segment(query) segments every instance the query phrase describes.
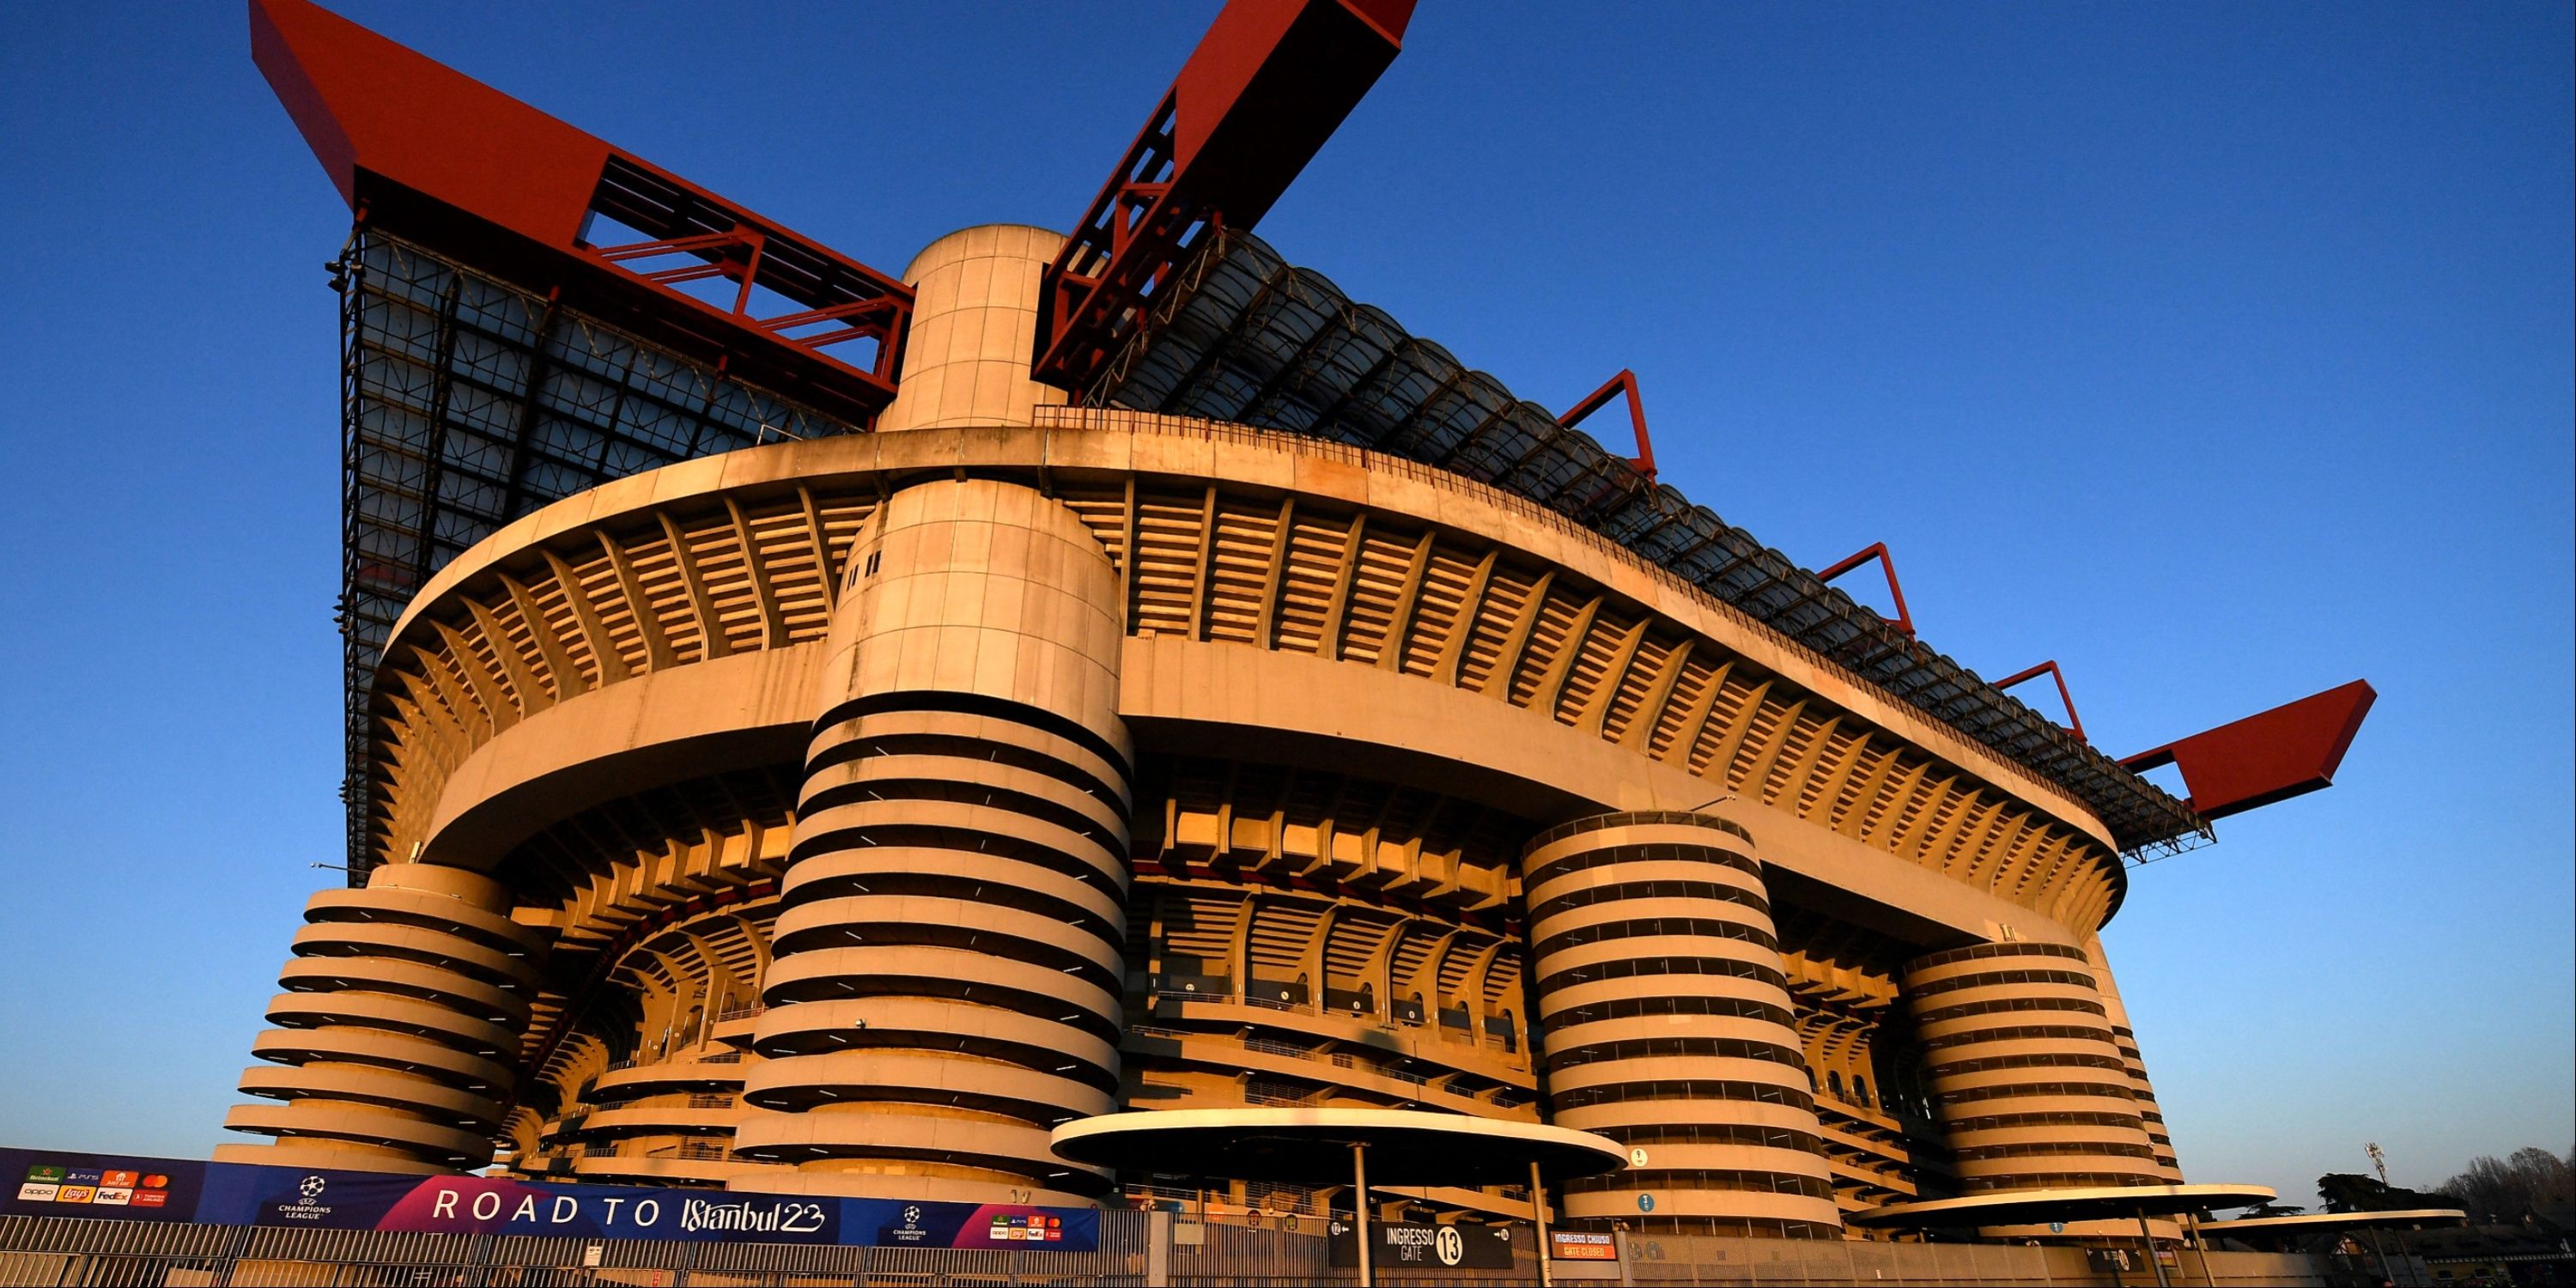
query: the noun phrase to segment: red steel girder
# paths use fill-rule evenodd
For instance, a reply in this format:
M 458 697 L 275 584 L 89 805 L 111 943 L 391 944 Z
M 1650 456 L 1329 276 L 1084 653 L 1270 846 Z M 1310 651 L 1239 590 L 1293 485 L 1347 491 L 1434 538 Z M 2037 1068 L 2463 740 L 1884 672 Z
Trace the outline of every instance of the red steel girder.
M 2366 681 L 2358 680 L 2122 759 L 2119 763 L 2134 773 L 2175 764 L 2183 776 L 2193 809 L 2213 821 L 2328 787 L 2375 700 L 2376 692 Z
M 1047 272 L 1033 373 L 1040 382 L 1081 391 L 1132 331 L 1146 301 L 1212 226 L 1250 230 L 1321 147 L 1398 53 L 1415 0 L 1229 0 Z
M 368 225 L 540 293 L 560 292 L 567 306 L 630 330 L 689 357 L 864 425 L 892 399 L 913 296 L 899 281 L 305 0 L 249 0 L 253 58 L 353 212 Z M 601 217 L 635 230 L 643 239 L 598 247 L 590 235 Z M 709 302 L 677 287 L 717 277 L 737 286 L 725 303 Z M 874 340 L 874 355 L 854 363 L 823 351 L 854 340 Z

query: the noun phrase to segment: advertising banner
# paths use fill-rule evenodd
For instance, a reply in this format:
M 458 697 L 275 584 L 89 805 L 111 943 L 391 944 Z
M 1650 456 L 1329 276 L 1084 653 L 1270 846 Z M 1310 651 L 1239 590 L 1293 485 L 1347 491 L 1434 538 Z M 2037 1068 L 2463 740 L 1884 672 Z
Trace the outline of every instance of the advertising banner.
M 213 1164 L 197 1218 L 206 1223 L 367 1230 L 773 1243 L 837 1243 L 841 1199 L 541 1183 L 480 1176 L 415 1177 L 362 1172 Z
M 124 1220 L 187 1221 L 194 1216 L 208 1163 L 144 1157 L 0 1149 L 0 1215 L 62 1217 L 66 1216 Z
M 1099 1213 L 1093 1209 L 840 1198 L 530 1182 L 503 1177 L 405 1175 L 22 1150 L 0 1150 L 0 1175 L 10 1182 L 0 1214 L 382 1231 L 565 1236 L 710 1242 L 827 1244 L 1089 1252 L 1098 1247 Z
M 1372 1223 L 1370 1230 L 1374 1269 L 1511 1269 L 1514 1264 L 1514 1227 L 1503 1226 L 1457 1225 L 1414 1223 Z M 1336 1221 L 1330 1225 L 1330 1265 L 1337 1267 L 1357 1266 L 1357 1245 L 1348 1223 Z
M 1022 1248 L 1067 1251 L 1094 1251 L 1097 1247 L 1100 1214 L 1095 1210 L 856 1199 L 841 1199 L 842 1242 L 867 1246 L 916 1246 L 965 1249 Z

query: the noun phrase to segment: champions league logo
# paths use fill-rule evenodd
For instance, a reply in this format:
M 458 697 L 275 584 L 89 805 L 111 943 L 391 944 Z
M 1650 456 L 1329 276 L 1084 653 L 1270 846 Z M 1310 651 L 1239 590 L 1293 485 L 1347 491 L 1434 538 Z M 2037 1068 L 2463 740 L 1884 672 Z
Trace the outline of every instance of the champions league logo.
M 274 1214 L 281 1222 L 294 1223 L 322 1222 L 329 1217 L 334 1208 L 318 1201 L 327 1189 L 327 1178 L 317 1174 L 306 1174 L 296 1188 L 294 1201 L 277 1203 L 273 1209 Z
M 922 1222 L 925 1212 L 919 1204 L 906 1204 L 898 1211 L 890 1214 L 901 1221 L 899 1225 L 890 1224 L 880 1228 L 880 1238 L 894 1244 L 912 1246 L 929 1246 L 932 1242 L 932 1232 L 923 1227 Z

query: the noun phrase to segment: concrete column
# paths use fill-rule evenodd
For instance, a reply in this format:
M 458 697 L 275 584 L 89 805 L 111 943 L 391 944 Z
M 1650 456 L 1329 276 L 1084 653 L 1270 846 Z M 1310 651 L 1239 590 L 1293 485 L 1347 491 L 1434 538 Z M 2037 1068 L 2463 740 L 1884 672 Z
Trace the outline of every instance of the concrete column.
M 1105 553 L 1071 511 L 1023 486 L 973 479 L 925 483 L 892 495 L 860 534 L 827 642 L 819 702 L 754 1047 L 766 1060 L 747 1074 L 743 1101 L 757 1110 L 736 1129 L 737 1154 L 797 1166 L 797 1173 L 740 1177 L 733 1188 L 968 1201 L 1083 1202 L 1108 1188 L 1106 1175 L 1057 1161 L 1047 1139 L 1056 1124 L 1116 1107 L 1132 745 L 1117 710 L 1121 632 L 1117 579 Z
M 417 863 L 378 866 L 364 889 L 324 891 L 312 898 L 267 1015 L 273 1027 L 254 1039 L 254 1055 L 268 1063 L 244 1070 L 242 1092 L 282 1103 L 238 1106 L 225 1119 L 229 1129 L 276 1138 L 272 1144 L 220 1146 L 217 1161 L 426 1174 L 474 1169 L 489 1164 L 542 951 L 545 932 L 511 921 L 509 891 L 489 878 L 465 870 Z
M 1560 1198 L 1566 1218 L 1619 1218 L 1652 1229 L 1837 1238 L 1841 1227 L 1764 882 L 1749 834 L 1722 819 L 1682 812 L 1597 815 L 1542 833 L 1524 851 L 1521 867 L 1529 924 L 1533 1002 L 1544 1037 L 1542 1067 L 1555 1124 L 1602 1134 L 1644 1150 L 1648 1161 L 1619 1174 L 1564 1184 Z M 1651 1214 L 1638 1201 L 1652 1194 Z
M 2145 1127 L 2092 961 L 2081 947 L 2015 940 L 1933 953 L 1906 964 L 1901 987 L 1923 1047 L 1925 1084 L 1966 1192 L 2163 1184 L 2166 1180 Z M 2069 1227 L 2069 1233 L 2126 1236 L 2127 1222 L 2101 1222 Z M 2008 1227 L 1996 1231 L 2009 1237 L 2045 1235 L 2046 1227 Z
M 916 256 L 902 277 L 917 293 L 903 357 L 897 396 L 877 421 L 878 432 L 966 425 L 1024 425 L 1032 423 L 1034 407 L 1065 404 L 1067 393 L 1031 380 L 1042 272 L 1058 252 L 1064 238 L 1047 230 L 1015 225 L 988 225 L 965 229 L 938 239 Z

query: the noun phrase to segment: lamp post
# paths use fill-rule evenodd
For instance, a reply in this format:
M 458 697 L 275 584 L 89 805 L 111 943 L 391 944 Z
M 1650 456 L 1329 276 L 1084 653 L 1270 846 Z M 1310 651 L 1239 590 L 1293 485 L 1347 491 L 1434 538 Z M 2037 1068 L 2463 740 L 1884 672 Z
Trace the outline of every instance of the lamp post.
M 1354 1179 L 1354 1230 L 1357 1252 L 1358 1282 L 1361 1288 L 1372 1288 L 1374 1283 L 1367 1194 L 1366 1143 L 1354 1141 L 1352 1148 Z
M 2137 1218 L 2148 1262 L 2160 1288 L 2170 1288 L 2170 1283 L 2157 1256 L 2147 1212 L 2143 1205 L 2137 1209 Z
M 1539 1279 L 1542 1288 L 1552 1288 L 1551 1250 L 1549 1245 L 1547 1196 L 1538 1162 L 1534 1157 L 1530 1163 L 1530 1193 L 1532 1198 L 1536 1249 L 1538 1259 Z

